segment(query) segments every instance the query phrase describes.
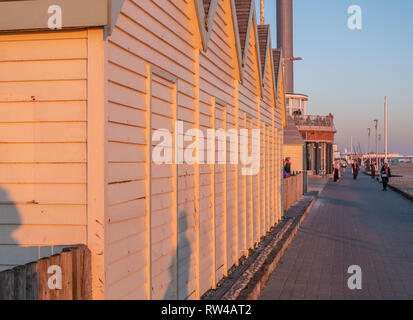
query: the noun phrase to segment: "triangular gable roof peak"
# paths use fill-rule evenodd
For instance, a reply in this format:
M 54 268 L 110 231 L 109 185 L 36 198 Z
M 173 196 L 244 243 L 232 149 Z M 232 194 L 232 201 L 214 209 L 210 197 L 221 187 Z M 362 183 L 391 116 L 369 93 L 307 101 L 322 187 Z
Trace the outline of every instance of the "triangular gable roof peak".
M 268 25 L 259 25 L 257 28 L 258 33 L 258 37 L 260 52 L 261 67 L 262 71 L 262 76 L 264 77 L 267 64 L 268 54 L 269 50 L 269 46 L 270 40 L 269 42 L 270 36 L 269 34 L 270 30 L 270 26 Z
M 206 18 L 208 16 L 209 8 L 210 8 L 211 0 L 203 0 L 203 4 Z
M 256 21 L 255 4 L 255 0 L 233 0 L 235 5 L 237 25 L 238 29 L 242 61 L 242 75 L 244 69 L 249 47 L 249 42 L 251 38 L 251 31 L 253 32 L 256 40 L 256 50 L 258 69 L 258 75 L 260 86 L 262 86 L 262 75 L 261 62 L 259 48 L 259 41 L 257 25 Z
M 284 86 L 283 71 L 283 67 L 282 63 L 283 57 L 282 50 L 278 48 L 272 50 L 273 62 L 273 68 L 274 76 L 276 83 L 275 85 L 276 89 L 277 97 L 279 94 L 280 89 L 282 89 L 282 98 L 281 96 L 282 102 L 281 100 L 282 114 L 283 123 L 284 129 L 287 125 L 287 123 L 286 112 Z
M 281 66 L 281 49 L 277 48 L 272 50 L 273 58 L 273 69 L 277 87 L 278 87 L 279 83 L 279 73 Z
M 195 0 L 199 24 L 200 29 L 202 34 L 203 50 L 206 51 L 208 47 L 208 44 L 211 33 L 214 20 L 218 3 L 218 0 Z
M 235 4 L 237 17 L 239 36 L 241 48 L 241 52 L 244 59 L 245 56 L 246 44 L 249 37 L 249 33 L 251 24 L 253 7 L 253 0 L 235 0 Z

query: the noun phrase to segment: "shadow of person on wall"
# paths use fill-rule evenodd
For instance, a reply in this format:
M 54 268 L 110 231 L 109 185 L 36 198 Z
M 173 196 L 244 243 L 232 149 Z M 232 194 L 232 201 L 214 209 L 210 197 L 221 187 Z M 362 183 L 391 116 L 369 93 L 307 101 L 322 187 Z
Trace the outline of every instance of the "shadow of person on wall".
M 21 259 L 21 255 L 20 248 L 17 241 L 13 236 L 14 231 L 19 228 L 21 221 L 20 215 L 14 202 L 9 197 L 7 191 L 0 187 L 0 300 L 14 300 L 19 298 L 15 296 L 15 288 L 12 280 L 13 278 L 13 271 L 10 270 L 18 264 L 19 259 Z
M 11 198 L 9 194 L 5 188 L 0 187 L 0 271 L 11 269 L 16 266 L 25 264 L 36 261 L 41 258 L 50 256 L 61 252 L 66 245 L 48 245 L 40 246 L 34 245 L 29 246 L 28 234 L 31 230 L 23 227 L 22 229 L 23 221 L 22 215 L 16 203 Z M 35 204 L 29 204 L 24 207 L 35 206 Z
M 189 291 L 188 283 L 190 279 L 191 257 L 192 253 L 190 241 L 187 236 L 188 226 L 188 216 L 186 212 L 182 212 L 178 214 L 178 242 L 174 257 L 171 262 L 169 270 L 170 274 L 170 282 L 167 290 L 164 299 L 170 299 L 185 300 L 193 293 Z

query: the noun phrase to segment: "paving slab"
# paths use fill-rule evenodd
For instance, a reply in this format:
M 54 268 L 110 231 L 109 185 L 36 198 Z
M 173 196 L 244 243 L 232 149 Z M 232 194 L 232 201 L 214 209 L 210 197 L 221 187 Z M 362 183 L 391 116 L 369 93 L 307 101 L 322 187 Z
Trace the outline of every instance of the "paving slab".
M 382 191 L 379 183 L 365 175 L 360 175 L 355 181 L 348 171 L 337 184 L 328 179 L 323 189 L 321 178 L 314 188 L 322 190 L 312 209 L 282 258 L 280 263 L 268 281 L 259 298 L 264 300 L 287 299 L 413 299 L 413 202 L 392 191 Z M 359 265 L 362 271 L 362 290 L 350 290 L 346 284 L 350 276 L 347 272 L 350 265 Z

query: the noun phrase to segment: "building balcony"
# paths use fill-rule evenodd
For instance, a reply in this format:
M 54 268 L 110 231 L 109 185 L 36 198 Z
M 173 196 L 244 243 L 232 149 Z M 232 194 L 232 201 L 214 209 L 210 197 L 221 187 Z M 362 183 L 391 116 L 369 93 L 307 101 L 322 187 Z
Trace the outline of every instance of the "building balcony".
M 287 93 L 285 94 L 286 100 L 286 106 L 287 114 L 291 116 L 298 115 L 305 115 L 306 113 L 307 104 L 308 100 L 308 96 L 303 94 L 295 94 Z
M 295 116 L 294 118 L 297 128 L 301 131 L 327 131 L 336 132 L 334 124 L 334 118 L 332 114 L 329 114 L 328 116 L 300 115 Z

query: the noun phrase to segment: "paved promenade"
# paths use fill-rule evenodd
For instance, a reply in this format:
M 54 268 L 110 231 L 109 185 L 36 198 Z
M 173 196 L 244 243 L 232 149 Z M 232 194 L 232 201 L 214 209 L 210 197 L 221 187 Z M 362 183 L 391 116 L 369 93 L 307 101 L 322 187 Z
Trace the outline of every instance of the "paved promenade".
M 355 182 L 348 171 L 339 183 L 334 184 L 331 180 L 320 194 L 319 198 L 285 254 L 261 295 L 261 299 L 413 299 L 413 203 L 393 191 L 381 192 L 381 185 L 362 173 Z M 362 290 L 348 290 L 347 281 L 350 276 L 347 272 L 349 265 L 359 265 L 362 271 Z

